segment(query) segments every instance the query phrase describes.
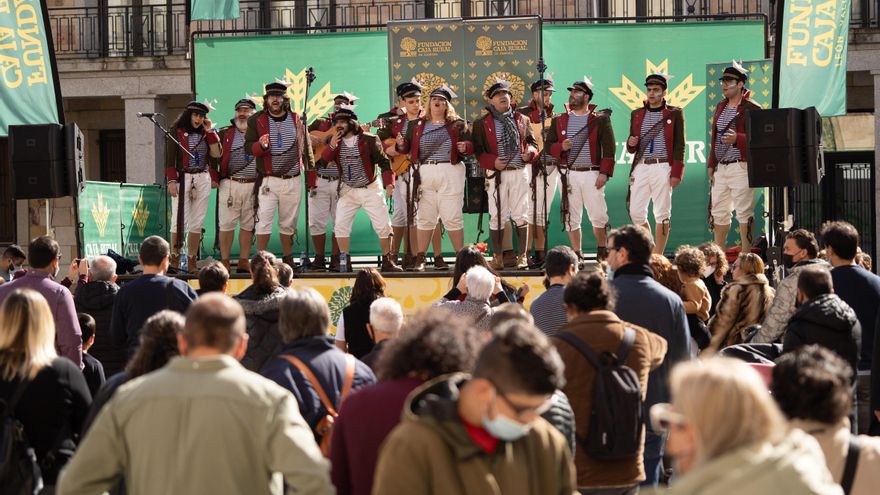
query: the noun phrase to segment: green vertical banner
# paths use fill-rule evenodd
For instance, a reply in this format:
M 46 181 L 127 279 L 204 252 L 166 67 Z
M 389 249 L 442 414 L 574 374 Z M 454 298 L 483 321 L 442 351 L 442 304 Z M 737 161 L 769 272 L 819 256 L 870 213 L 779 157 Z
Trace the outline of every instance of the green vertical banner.
M 55 98 L 58 94 L 51 53 L 51 34 L 45 14 L 45 3 L 38 0 L 0 0 L 0 136 L 8 136 L 8 125 L 60 123 L 60 102 Z
M 462 82 L 463 76 L 462 46 L 460 32 L 460 19 L 431 19 L 419 21 L 389 21 L 387 34 L 388 40 L 390 81 L 389 94 L 392 107 L 397 101 L 395 90 L 396 85 L 416 79 L 424 88 L 422 99 L 426 107 L 430 92 L 442 86 L 449 86 L 460 96 L 451 103 L 456 108 L 460 108 L 460 102 L 463 97 Z
M 123 251 L 119 253 L 126 257 L 136 259 L 144 239 L 152 235 L 159 235 L 164 237 L 168 226 L 167 219 L 170 203 L 163 187 L 155 185 L 121 184 L 118 205 L 121 222 L 122 237 L 121 241 Z
M 118 253 L 122 254 L 121 218 L 119 205 L 121 187 L 120 183 L 110 183 L 86 181 L 78 198 L 81 235 L 84 255 L 90 257 L 106 254 L 109 249 Z
M 483 94 L 498 79 L 507 80 L 511 85 L 512 101 L 516 104 L 521 104 L 531 98 L 530 83 L 537 78 L 536 63 L 541 54 L 541 25 L 538 17 L 517 18 L 464 21 L 464 57 L 466 61 L 467 103 L 465 109 L 466 119 L 473 121 L 483 115 L 483 109 L 487 104 Z
M 783 0 L 783 10 L 779 80 L 779 107 L 805 108 L 815 106 L 822 116 L 844 115 L 846 111 L 846 70 L 851 2 L 847 0 L 816 1 L 812 0 Z
M 191 0 L 191 16 L 192 20 L 219 20 L 236 19 L 240 18 L 239 0 Z

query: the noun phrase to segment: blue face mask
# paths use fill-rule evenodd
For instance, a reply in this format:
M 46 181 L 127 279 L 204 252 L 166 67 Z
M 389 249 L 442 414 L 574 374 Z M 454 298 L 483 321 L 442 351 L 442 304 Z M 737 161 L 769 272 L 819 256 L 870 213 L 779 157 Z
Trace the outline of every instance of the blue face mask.
M 531 425 L 524 425 L 509 418 L 499 413 L 494 419 L 489 419 L 488 414 L 484 414 L 482 421 L 483 427 L 494 437 L 503 441 L 513 442 L 527 435 L 531 429 Z
M 609 281 L 613 279 L 614 277 L 614 272 L 611 267 L 610 265 L 606 265 L 606 276 Z

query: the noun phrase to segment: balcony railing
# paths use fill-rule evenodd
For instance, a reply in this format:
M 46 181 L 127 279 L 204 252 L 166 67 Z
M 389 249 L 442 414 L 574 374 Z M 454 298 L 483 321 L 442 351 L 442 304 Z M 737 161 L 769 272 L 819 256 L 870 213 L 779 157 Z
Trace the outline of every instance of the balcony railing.
M 49 12 L 56 55 L 60 58 L 89 58 L 127 56 L 159 56 L 187 53 L 189 32 L 223 30 L 225 35 L 249 35 L 267 29 L 295 32 L 332 32 L 382 29 L 388 21 L 431 18 L 540 15 L 549 23 L 582 22 L 644 22 L 693 19 L 699 20 L 718 15 L 765 14 L 772 25 L 775 20 L 776 0 L 388 0 L 240 0 L 240 18 L 226 21 L 189 21 L 188 2 L 175 0 L 159 5 L 133 5 L 129 6 L 50 8 Z M 851 28 L 877 27 L 880 0 L 855 0 L 852 5 Z

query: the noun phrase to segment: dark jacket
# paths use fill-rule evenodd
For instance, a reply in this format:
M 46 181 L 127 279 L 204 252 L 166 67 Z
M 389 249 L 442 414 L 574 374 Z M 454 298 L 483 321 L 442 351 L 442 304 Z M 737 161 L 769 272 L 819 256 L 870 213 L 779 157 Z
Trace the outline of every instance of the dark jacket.
M 66 358 L 58 357 L 49 365 L 39 371 L 34 379 L 27 385 L 14 410 L 15 418 L 22 422 L 24 431 L 40 462 L 44 481 L 47 485 L 54 485 L 60 470 L 73 454 L 79 439 L 79 435 L 91 402 L 91 395 L 79 367 Z M 7 401 L 11 399 L 20 380 L 9 381 L 0 379 L 0 400 Z M 55 463 L 45 463 L 46 454 L 55 451 Z
M 557 429 L 565 438 L 571 454 L 574 458 L 576 446 L 576 440 L 575 436 L 576 432 L 575 414 L 570 401 L 566 394 L 561 389 L 557 389 L 553 395 L 550 407 L 540 416 Z
M 708 289 L 711 300 L 709 314 L 710 312 L 710 317 L 715 315 L 718 301 L 720 300 L 721 291 L 728 283 L 723 279 L 719 284 L 716 280 L 714 275 L 710 276 L 702 279 Z
M 365 327 L 369 324 L 370 312 L 370 304 L 372 301 L 366 305 L 359 302 L 353 302 L 343 309 L 342 313 L 344 320 L 344 328 L 345 340 L 348 352 L 360 359 L 372 351 L 376 344 Z
M 284 345 L 279 329 L 279 307 L 281 300 L 287 293 L 287 289 L 281 286 L 271 293 L 265 293 L 255 285 L 251 285 L 235 297 L 244 310 L 249 338 L 247 351 L 240 363 L 250 371 L 259 371 L 269 358 L 278 354 Z
M 89 353 L 103 364 L 106 377 L 117 373 L 123 369 L 127 361 L 126 346 L 115 344 L 110 334 L 110 327 L 114 303 L 120 287 L 116 283 L 101 281 L 92 281 L 78 288 L 74 296 L 74 301 L 77 312 L 87 313 L 95 319 L 95 341 L 93 346 L 89 349 Z
M 852 365 L 854 378 L 857 372 L 861 327 L 853 309 L 839 298 L 836 294 L 824 294 L 808 301 L 799 308 L 790 319 L 784 335 L 783 348 L 783 353 L 790 352 L 804 345 L 816 344 L 821 345 L 835 352 Z
M 859 370 L 870 370 L 872 365 L 872 354 L 874 347 L 875 324 L 880 313 L 878 301 L 880 301 L 880 277 L 857 265 L 847 265 L 837 267 L 831 270 L 831 274 L 835 293 L 854 310 L 862 328 L 859 366 Z
M 345 354 L 340 351 L 329 337 L 308 337 L 288 343 L 283 347 L 281 354 L 293 356 L 301 360 L 313 373 L 328 396 L 338 410 L 340 396 L 345 377 Z M 277 356 L 269 359 L 260 371 L 262 375 L 274 381 L 283 387 L 291 391 L 297 400 L 301 414 L 314 431 L 321 419 L 326 415 L 326 411 L 313 387 L 299 370 L 286 359 Z M 361 362 L 357 360 L 352 386 L 353 391 L 376 382 L 376 378 L 370 369 Z

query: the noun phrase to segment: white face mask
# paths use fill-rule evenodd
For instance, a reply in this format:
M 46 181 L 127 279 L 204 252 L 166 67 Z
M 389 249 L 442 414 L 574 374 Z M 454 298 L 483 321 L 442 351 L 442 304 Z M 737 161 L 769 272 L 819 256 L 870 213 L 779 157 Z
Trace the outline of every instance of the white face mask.
M 706 265 L 702 272 L 702 277 L 704 278 L 708 278 L 714 274 L 717 268 L 713 265 Z
M 609 281 L 613 280 L 614 276 L 614 271 L 611 267 L 610 265 L 606 265 L 606 276 Z

